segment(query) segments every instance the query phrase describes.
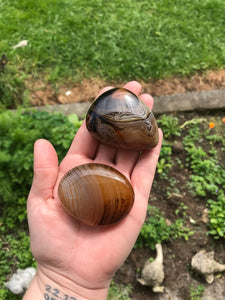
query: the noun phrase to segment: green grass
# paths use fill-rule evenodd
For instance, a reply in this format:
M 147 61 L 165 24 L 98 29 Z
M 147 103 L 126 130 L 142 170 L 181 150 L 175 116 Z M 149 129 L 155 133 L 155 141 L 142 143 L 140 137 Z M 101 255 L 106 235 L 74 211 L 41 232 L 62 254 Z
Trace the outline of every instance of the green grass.
M 34 75 L 47 74 L 47 79 L 54 81 L 71 77 L 77 80 L 85 76 L 98 76 L 112 80 L 118 80 L 160 78 L 177 74 L 190 74 L 198 70 L 225 67 L 225 2 L 221 0 L 185 0 L 181 1 L 163 0 L 158 1 L 150 0 L 135 1 L 127 0 L 104 1 L 100 0 L 42 0 L 38 1 L 26 0 L 1 0 L 0 5 L 0 54 L 5 53 L 9 60 L 9 67 L 15 66 L 20 71 Z M 28 40 L 28 47 L 13 50 L 13 46 L 24 39 Z

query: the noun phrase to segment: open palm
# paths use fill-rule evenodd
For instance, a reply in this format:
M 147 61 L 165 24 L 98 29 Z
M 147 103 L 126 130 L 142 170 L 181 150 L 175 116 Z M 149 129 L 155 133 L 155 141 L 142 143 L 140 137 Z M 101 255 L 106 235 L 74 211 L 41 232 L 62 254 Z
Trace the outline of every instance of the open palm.
M 34 152 L 34 175 L 33 184 L 28 199 L 28 217 L 31 241 L 31 247 L 33 254 L 37 261 L 39 269 L 50 277 L 63 278 L 84 287 L 91 289 L 99 289 L 108 287 L 113 275 L 129 254 L 137 238 L 145 218 L 149 194 L 155 171 L 161 146 L 162 136 L 161 131 L 159 145 L 150 151 L 145 151 L 141 155 L 137 152 L 121 150 L 117 150 L 106 145 L 101 144 L 91 137 L 87 130 L 84 122 L 77 133 L 65 158 L 59 166 L 57 155 L 52 145 L 47 140 L 39 140 L 35 143 Z M 93 227 L 83 224 L 71 217 L 62 207 L 59 200 L 57 191 L 59 182 L 65 173 L 73 167 L 90 162 L 100 162 L 111 166 L 119 170 L 130 180 L 135 192 L 135 201 L 133 207 L 127 217 L 117 224 L 111 226 Z M 141 89 L 140 83 L 135 82 L 129 82 L 124 87 L 139 95 Z M 139 96 L 152 108 L 153 100 L 147 93 Z

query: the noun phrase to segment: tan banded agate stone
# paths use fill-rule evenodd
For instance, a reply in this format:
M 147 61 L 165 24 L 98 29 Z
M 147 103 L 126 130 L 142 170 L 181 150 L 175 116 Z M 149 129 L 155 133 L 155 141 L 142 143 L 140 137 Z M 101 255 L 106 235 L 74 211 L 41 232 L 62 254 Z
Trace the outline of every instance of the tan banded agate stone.
M 124 218 L 130 211 L 133 205 L 134 199 L 134 191 L 128 179 L 121 173 L 117 170 L 107 165 L 95 163 L 90 163 L 75 167 L 66 173 L 59 185 L 58 192 L 59 197 L 64 208 L 76 219 L 86 224 L 94 226 L 99 225 L 110 225 L 118 222 Z

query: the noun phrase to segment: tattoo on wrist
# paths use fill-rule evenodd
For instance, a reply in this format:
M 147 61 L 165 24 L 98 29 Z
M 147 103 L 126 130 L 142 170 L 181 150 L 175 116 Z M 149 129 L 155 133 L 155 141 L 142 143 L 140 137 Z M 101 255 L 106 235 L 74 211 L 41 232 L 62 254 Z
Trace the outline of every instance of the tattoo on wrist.
M 45 289 L 44 298 L 46 300 L 78 300 L 77 298 L 66 294 L 62 293 L 59 289 L 51 287 L 50 285 L 45 285 Z

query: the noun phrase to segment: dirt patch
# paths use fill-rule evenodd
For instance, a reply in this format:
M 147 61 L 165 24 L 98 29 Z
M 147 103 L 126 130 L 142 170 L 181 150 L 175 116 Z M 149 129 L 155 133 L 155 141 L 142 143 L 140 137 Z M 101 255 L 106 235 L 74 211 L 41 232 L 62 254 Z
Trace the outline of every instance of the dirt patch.
M 176 77 L 169 80 L 159 80 L 154 82 L 148 83 L 143 83 L 143 86 L 146 91 L 154 96 L 166 95 L 197 91 L 204 91 L 216 89 L 225 89 L 225 70 L 216 71 L 216 72 L 212 71 L 205 75 L 196 75 L 192 77 L 188 77 L 180 78 Z
M 30 91 L 30 98 L 33 106 L 39 106 L 49 104 L 62 104 L 78 102 L 89 102 L 93 100 L 102 88 L 109 85 L 116 86 L 123 86 L 124 82 L 115 83 L 103 81 L 102 79 L 96 78 L 91 79 L 84 79 L 81 83 L 63 85 L 56 90 L 49 84 L 47 84 L 40 80 L 28 84 L 28 87 Z M 157 96 L 182 93 L 194 91 L 204 91 L 218 89 L 225 89 L 225 70 L 221 70 L 219 71 L 212 71 L 204 75 L 196 75 L 192 77 L 185 77 L 181 78 L 175 77 L 168 80 L 161 80 L 145 82 L 141 82 L 143 88 L 143 92 L 151 94 L 153 96 Z
M 38 80 L 34 82 L 30 81 L 27 85 L 30 92 L 29 98 L 31 99 L 31 104 L 35 106 L 39 106 L 56 104 L 59 103 L 57 94 L 56 92 L 50 84 L 45 84 L 42 80 Z
M 96 96 L 103 87 L 107 85 L 103 80 L 96 78 L 94 79 L 83 79 L 82 82 L 69 85 L 63 85 L 56 89 L 49 84 L 45 84 L 43 81 L 39 80 L 32 83 L 33 84 L 29 83 L 30 97 L 32 105 L 36 106 L 40 106 L 48 104 L 50 105 L 55 104 L 61 104 L 81 102 L 89 102 L 93 101 Z

